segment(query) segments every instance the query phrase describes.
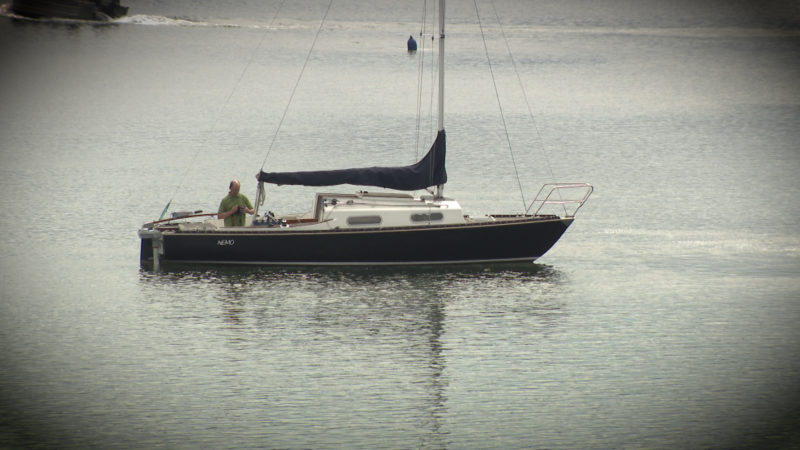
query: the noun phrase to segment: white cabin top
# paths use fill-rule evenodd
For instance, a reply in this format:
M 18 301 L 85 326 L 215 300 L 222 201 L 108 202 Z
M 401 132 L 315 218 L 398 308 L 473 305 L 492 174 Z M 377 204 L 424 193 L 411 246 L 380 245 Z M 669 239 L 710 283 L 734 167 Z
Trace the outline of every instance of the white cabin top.
M 327 224 L 329 228 L 338 228 L 343 229 L 399 227 L 451 224 L 465 224 L 462 208 L 456 200 L 444 198 L 435 198 L 430 195 L 416 197 L 402 193 L 372 193 L 363 191 L 352 194 L 318 193 L 315 198 L 313 208 L 314 221 Z

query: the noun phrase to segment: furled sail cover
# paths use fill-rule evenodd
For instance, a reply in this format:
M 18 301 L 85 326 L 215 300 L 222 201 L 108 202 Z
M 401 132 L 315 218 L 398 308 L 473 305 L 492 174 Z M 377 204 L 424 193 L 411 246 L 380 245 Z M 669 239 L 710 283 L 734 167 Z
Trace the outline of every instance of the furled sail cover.
M 428 153 L 419 161 L 413 165 L 401 167 L 376 167 L 319 171 L 287 172 L 260 172 L 257 177 L 258 181 L 281 185 L 330 186 L 344 184 L 363 186 L 374 186 L 398 190 L 415 190 L 443 184 L 447 181 L 445 166 L 445 130 L 440 130 L 434 143 Z

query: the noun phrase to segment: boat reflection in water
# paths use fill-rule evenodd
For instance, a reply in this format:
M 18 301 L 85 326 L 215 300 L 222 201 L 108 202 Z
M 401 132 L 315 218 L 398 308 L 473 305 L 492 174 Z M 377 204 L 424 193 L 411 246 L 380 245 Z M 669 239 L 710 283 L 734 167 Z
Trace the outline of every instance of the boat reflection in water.
M 447 448 L 446 417 L 463 402 L 458 389 L 464 364 L 478 356 L 468 350 L 484 348 L 482 338 L 509 332 L 507 316 L 524 328 L 526 342 L 535 342 L 557 331 L 566 314 L 553 293 L 563 285 L 563 276 L 552 268 L 536 264 L 449 268 L 319 268 L 311 272 L 300 269 L 216 266 L 198 270 L 195 266 L 172 264 L 157 272 L 141 270 L 139 284 L 149 302 L 146 313 L 158 316 L 175 335 L 201 326 L 208 342 L 182 343 L 183 348 L 203 347 L 204 357 L 183 370 L 203 379 L 205 371 L 227 368 L 233 386 L 248 386 L 242 397 L 248 411 L 268 416 L 269 431 L 279 445 L 281 437 L 296 436 L 298 421 L 313 420 L 315 425 L 303 429 L 303 442 L 351 442 L 347 431 L 368 434 L 357 438 L 401 448 L 416 440 L 424 447 Z M 509 293 L 508 285 L 517 286 L 520 296 L 496 297 L 497 292 Z

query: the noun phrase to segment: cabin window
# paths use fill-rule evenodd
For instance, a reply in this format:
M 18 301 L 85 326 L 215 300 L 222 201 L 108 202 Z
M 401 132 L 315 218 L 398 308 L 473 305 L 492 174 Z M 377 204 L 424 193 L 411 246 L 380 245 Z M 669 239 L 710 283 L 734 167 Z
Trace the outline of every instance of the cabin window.
M 443 214 L 439 212 L 429 213 L 412 214 L 411 219 L 414 222 L 424 222 L 439 221 L 443 220 Z
M 352 216 L 347 218 L 348 225 L 375 225 L 380 224 L 382 220 L 381 216 L 375 215 L 370 215 L 368 216 Z

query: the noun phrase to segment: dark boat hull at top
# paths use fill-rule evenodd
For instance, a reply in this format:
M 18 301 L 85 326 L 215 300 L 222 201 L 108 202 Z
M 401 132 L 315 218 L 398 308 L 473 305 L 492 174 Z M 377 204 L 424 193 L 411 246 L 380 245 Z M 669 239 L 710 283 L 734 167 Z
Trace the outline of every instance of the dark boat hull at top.
M 108 20 L 126 15 L 129 7 L 120 5 L 119 0 L 12 0 L 11 9 L 17 15 L 35 18 L 57 18 L 87 20 Z

